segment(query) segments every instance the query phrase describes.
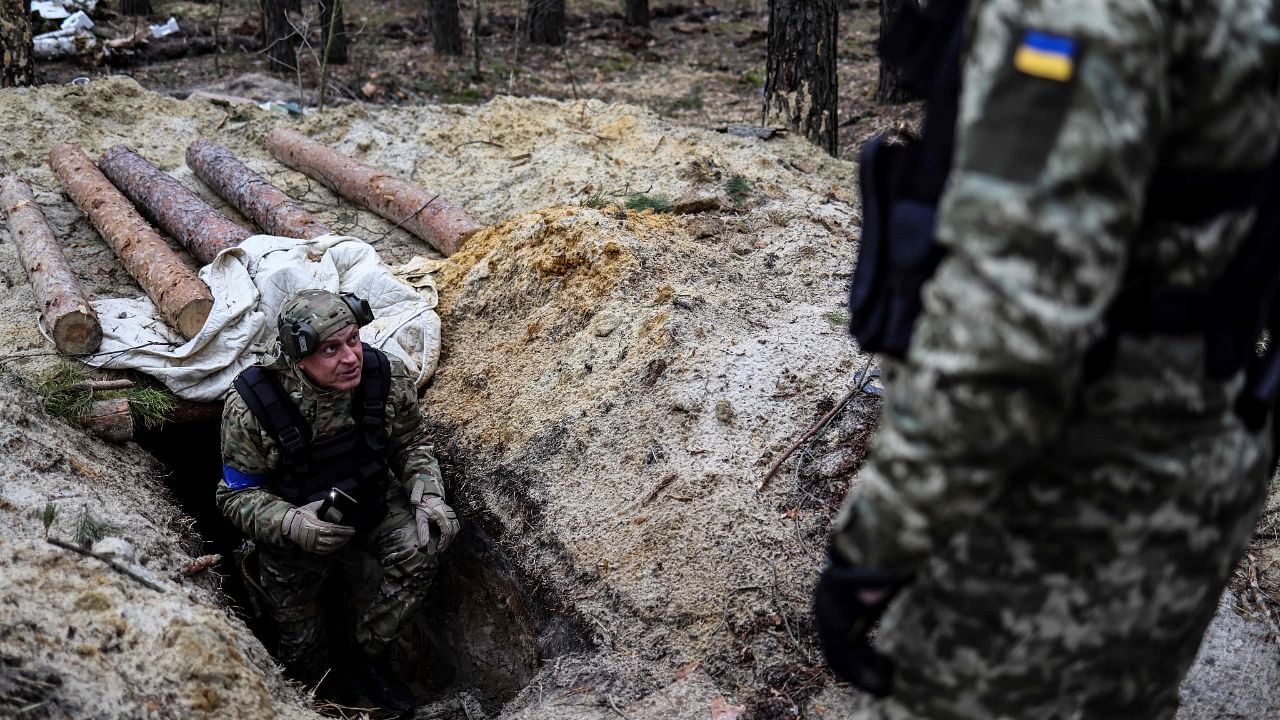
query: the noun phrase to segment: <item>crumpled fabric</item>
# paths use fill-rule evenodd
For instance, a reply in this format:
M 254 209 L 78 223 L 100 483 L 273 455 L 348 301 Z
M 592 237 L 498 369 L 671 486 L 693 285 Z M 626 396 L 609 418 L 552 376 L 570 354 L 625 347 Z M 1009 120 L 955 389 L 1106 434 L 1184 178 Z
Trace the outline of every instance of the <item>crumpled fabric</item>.
M 194 339 L 186 340 L 162 321 L 149 297 L 96 300 L 93 304 L 105 335 L 98 351 L 84 360 L 89 365 L 105 369 L 136 370 L 156 378 L 181 399 L 199 402 L 220 401 L 238 373 L 273 350 L 277 335 L 275 319 L 282 304 L 297 291 L 310 288 L 353 293 L 369 300 L 376 319 L 360 330 L 362 341 L 404 361 L 417 386 L 424 385 L 436 368 L 441 341 L 441 322 L 434 309 L 439 297 L 433 282 L 415 288 L 396 277 L 367 242 L 354 237 L 329 235 L 310 240 L 258 235 L 222 252 L 198 273 L 215 297 L 209 318 Z

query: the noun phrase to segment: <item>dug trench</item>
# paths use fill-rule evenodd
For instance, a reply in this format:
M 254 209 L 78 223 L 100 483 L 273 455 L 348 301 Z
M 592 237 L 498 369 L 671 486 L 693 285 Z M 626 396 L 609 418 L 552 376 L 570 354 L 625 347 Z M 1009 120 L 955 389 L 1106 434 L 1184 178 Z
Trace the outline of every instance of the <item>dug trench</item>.
M 461 534 L 444 554 L 424 605 L 393 648 L 393 663 L 423 708 L 418 717 L 471 719 L 495 713 L 524 687 L 548 658 L 589 649 L 590 642 L 570 613 L 552 607 L 543 587 L 521 578 L 503 546 L 488 534 L 482 522 L 465 522 Z M 244 536 L 218 512 L 213 497 L 222 470 L 217 418 L 139 431 L 136 440 L 164 466 L 166 485 L 184 512 L 194 520 L 201 552 L 222 557 L 212 569 L 227 604 L 270 651 L 275 645 L 275 630 L 243 578 L 239 565 Z M 370 555 L 356 552 L 352 562 L 331 579 L 326 591 L 329 638 L 350 637 L 350 619 L 369 595 L 355 590 L 376 588 L 380 568 Z M 448 459 L 445 467 L 458 463 L 458 459 Z

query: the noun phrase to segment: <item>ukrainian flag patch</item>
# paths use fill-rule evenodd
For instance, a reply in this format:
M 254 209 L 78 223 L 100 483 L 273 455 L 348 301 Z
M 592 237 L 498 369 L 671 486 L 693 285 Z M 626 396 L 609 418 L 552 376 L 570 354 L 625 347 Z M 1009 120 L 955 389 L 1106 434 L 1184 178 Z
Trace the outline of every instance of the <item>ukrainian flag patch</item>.
M 1073 77 L 1077 46 L 1073 38 L 1037 31 L 1027 30 L 1024 35 L 1014 54 L 1013 61 L 1014 67 L 1019 71 L 1029 76 L 1065 83 Z

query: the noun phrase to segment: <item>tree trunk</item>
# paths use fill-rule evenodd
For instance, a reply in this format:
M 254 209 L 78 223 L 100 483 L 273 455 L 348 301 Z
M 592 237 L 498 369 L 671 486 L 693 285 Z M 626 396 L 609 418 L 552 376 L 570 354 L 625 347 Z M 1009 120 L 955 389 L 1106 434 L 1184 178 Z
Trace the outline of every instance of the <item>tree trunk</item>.
M 838 109 L 838 88 L 835 57 L 838 15 L 835 0 L 770 0 L 770 8 L 764 110 L 764 125 L 779 122 L 803 133 L 833 156 L 838 153 L 837 119 Z
M 28 86 L 34 84 L 32 30 L 27 0 L 0 0 L 0 71 L 0 88 Z
M 885 104 L 901 103 L 911 99 L 911 95 L 902 87 L 900 74 L 882 60 L 879 64 L 879 72 L 876 99 L 878 103 Z M 917 6 L 916 0 L 881 0 L 879 7 L 880 21 L 878 36 L 879 41 L 883 41 L 886 32 L 901 11 L 904 5 Z
M 298 37 L 287 17 L 285 0 L 263 0 L 264 42 L 268 58 L 269 71 L 280 73 L 294 73 L 297 68 L 296 48 Z
M 266 143 L 269 151 L 276 159 L 322 183 L 350 200 L 361 204 L 429 243 L 447 257 L 455 253 L 464 240 L 480 228 L 465 210 L 446 201 L 441 196 L 348 157 L 291 129 L 277 128 L 268 133 Z
M 461 55 L 463 51 L 463 41 L 458 4 L 458 0 L 429 0 L 429 14 L 433 45 L 436 53 L 444 55 Z
M 27 273 L 40 314 L 40 322 L 60 352 L 72 355 L 93 353 L 98 347 L 102 338 L 101 326 L 86 294 L 68 264 L 44 215 L 26 182 L 14 175 L 0 180 L 0 206 L 6 215 L 19 259 Z
M 565 0 L 529 0 L 528 24 L 530 41 L 534 43 L 555 46 L 564 45 L 566 38 Z
M 147 16 L 153 14 L 150 0 L 121 0 L 120 9 L 121 14 L 127 16 Z
M 625 0 L 625 25 L 633 27 L 640 27 L 647 28 L 650 24 L 650 17 L 648 0 Z
M 345 0 L 319 0 L 320 6 L 322 41 L 321 49 L 326 63 L 342 65 L 348 62 L 349 37 L 345 25 L 344 16 Z
M 268 233 L 280 236 L 304 239 L 313 239 L 332 232 L 291 197 L 275 187 L 266 179 L 249 169 L 224 147 L 208 140 L 201 139 L 191 143 L 186 152 L 186 163 L 200 179 L 243 214 L 253 220 Z
M 151 219 L 185 247 L 203 264 L 211 262 L 221 250 L 238 245 L 252 233 L 227 218 L 207 204 L 182 184 L 123 145 L 114 145 L 100 158 L 98 164 L 103 173 Z
M 137 213 L 132 205 L 101 173 L 88 156 L 78 146 L 63 144 L 50 150 L 49 163 L 72 199 L 111 247 L 125 268 L 154 302 L 165 322 L 187 338 L 193 337 L 203 325 L 212 307 L 213 299 L 208 287 L 185 265 L 165 242 Z

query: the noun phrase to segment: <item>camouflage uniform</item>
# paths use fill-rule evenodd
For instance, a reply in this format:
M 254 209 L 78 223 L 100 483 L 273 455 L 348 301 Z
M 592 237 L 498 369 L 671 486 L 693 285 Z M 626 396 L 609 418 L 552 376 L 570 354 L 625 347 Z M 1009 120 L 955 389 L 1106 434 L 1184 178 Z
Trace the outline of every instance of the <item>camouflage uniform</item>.
M 260 582 L 270 601 L 280 640 L 277 656 L 297 678 L 315 681 L 330 663 L 319 601 L 326 578 L 359 560 L 351 554 L 357 549 L 369 552 L 381 564 L 382 579 L 371 602 L 356 618 L 355 642 L 368 657 L 381 656 L 422 601 L 437 566 L 437 557 L 420 549 L 412 506 L 425 494 L 444 495 L 440 472 L 424 430 L 415 387 L 403 363 L 391 356 L 391 390 L 385 407 L 391 472 L 402 481 L 387 484 L 388 516 L 372 531 L 357 534 L 351 543 L 332 555 L 309 554 L 288 542 L 282 535 L 282 517 L 294 506 L 263 487 L 231 488 L 225 478 L 217 487 L 216 502 L 226 518 L 258 544 Z M 226 466 L 247 476 L 267 476 L 279 465 L 280 451 L 238 394 L 232 391 L 224 406 L 222 429 L 222 454 Z M 350 393 L 319 388 L 290 363 L 280 359 L 271 365 L 318 438 L 353 424 Z
M 1104 315 L 1129 273 L 1171 286 L 1204 286 L 1221 272 L 1251 225 L 1252 211 L 1231 212 L 1202 224 L 1142 223 L 1145 190 L 1156 167 L 1217 173 L 1260 168 L 1277 146 L 1277 15 L 1270 0 L 1105 3 L 1094 0 L 977 0 L 970 9 L 954 168 L 939 209 L 937 236 L 949 253 L 924 291 L 925 306 L 905 361 L 884 363 L 889 392 L 870 458 L 837 521 L 833 549 L 857 567 L 914 573 L 914 580 L 893 600 L 881 622 L 877 645 L 897 666 L 893 697 L 876 705 L 878 717 L 948 719 L 1039 718 L 1172 718 L 1179 683 L 1191 663 L 1229 573 L 1252 532 L 1268 479 L 1269 440 L 1246 429 L 1231 408 L 1242 378 L 1214 381 L 1206 377 L 1203 336 L 1121 335 L 1109 372 L 1096 381 L 1082 380 L 1083 357 L 1104 333 Z M 1052 117 L 1022 94 L 1013 56 L 1026 28 L 1071 39 L 1079 50 Z

